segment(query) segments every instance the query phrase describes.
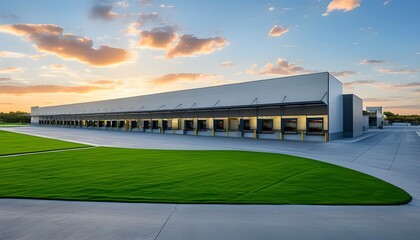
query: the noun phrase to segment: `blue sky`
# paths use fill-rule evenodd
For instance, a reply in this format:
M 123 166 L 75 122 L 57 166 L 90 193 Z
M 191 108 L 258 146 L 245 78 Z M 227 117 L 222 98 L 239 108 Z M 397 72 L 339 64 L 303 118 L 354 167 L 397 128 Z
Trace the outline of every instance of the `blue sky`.
M 382 105 L 387 110 L 404 114 L 420 114 L 420 30 L 418 26 L 420 1 L 396 0 L 386 0 L 254 1 L 127 1 L 14 1 L 0 1 L 0 111 L 28 111 L 32 105 L 44 106 L 138 95 L 165 91 L 247 81 L 322 71 L 329 71 L 345 84 L 345 92 L 356 94 L 365 99 L 364 106 Z

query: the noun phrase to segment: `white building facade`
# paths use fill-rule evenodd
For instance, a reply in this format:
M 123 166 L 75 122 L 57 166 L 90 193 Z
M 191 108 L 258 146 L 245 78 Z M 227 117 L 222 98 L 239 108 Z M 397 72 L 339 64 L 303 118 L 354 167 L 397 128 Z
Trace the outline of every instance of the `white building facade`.
M 327 72 L 318 73 L 217 86 L 109 100 L 45 107 L 31 107 L 31 125 L 94 129 L 101 130 L 146 132 L 164 134 L 176 134 L 246 138 L 253 138 L 287 140 L 324 141 L 333 140 L 343 137 L 344 122 L 343 99 L 343 84 Z

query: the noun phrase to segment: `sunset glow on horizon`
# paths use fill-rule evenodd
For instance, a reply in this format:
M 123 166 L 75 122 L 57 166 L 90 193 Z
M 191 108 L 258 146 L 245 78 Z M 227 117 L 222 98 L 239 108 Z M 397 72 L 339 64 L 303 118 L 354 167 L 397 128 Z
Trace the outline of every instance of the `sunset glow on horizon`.
M 271 78 L 327 71 L 344 83 L 344 93 L 353 93 L 364 99 L 364 106 L 383 106 L 385 110 L 400 114 L 420 114 L 420 14 L 420 1 L 379 0 L 375 1 L 360 0 L 250 1 L 194 1 L 118 0 L 32 1 L 0 1 L 0 112 L 17 111 L 29 112 L 31 106 L 48 106 L 118 98 Z

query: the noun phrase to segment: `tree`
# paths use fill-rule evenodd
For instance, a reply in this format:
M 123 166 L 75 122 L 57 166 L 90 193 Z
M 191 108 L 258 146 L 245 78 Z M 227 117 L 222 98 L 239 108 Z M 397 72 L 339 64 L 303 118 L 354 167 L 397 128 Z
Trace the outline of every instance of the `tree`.
M 30 122 L 30 114 L 26 112 L 16 111 L 18 112 L 10 112 L 8 113 L 0 112 L 0 123 L 24 123 L 29 124 Z

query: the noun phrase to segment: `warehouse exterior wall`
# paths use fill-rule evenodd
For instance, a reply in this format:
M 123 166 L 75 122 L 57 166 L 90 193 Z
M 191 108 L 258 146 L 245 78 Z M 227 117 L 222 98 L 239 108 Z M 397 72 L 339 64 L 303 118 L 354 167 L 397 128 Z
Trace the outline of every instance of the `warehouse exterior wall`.
M 343 137 L 356 137 L 362 135 L 364 122 L 363 115 L 363 103 L 362 99 L 353 94 L 344 94 L 343 97 Z
M 311 74 L 279 78 L 219 86 L 177 91 L 125 98 L 101 101 L 37 108 L 33 110 L 32 115 L 49 115 L 72 114 L 101 113 L 109 113 L 139 111 L 175 110 L 198 108 L 229 107 L 249 105 L 256 105 L 280 103 L 284 104 L 288 103 L 320 101 L 328 90 L 327 80 L 327 73 L 315 73 Z M 325 97 L 323 102 L 327 103 Z
M 324 141 L 338 139 L 343 136 L 343 84 L 327 72 L 310 74 L 211 87 L 163 93 L 109 100 L 48 107 L 32 107 L 32 124 L 39 124 L 43 126 L 74 127 L 78 128 L 148 132 L 211 136 L 242 137 L 264 138 L 265 139 L 320 140 Z M 355 124 L 351 129 L 357 129 Z
M 342 98 L 343 92 L 343 84 L 329 73 L 328 73 L 328 110 L 329 122 L 329 139 L 332 140 L 338 139 L 343 137 L 343 96 Z

